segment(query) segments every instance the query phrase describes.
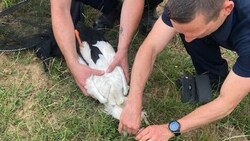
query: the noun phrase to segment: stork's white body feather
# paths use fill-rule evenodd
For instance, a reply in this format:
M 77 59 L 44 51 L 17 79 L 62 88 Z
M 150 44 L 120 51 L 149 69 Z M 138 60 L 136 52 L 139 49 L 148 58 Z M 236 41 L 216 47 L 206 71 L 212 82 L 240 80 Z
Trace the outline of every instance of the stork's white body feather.
M 128 92 L 129 87 L 127 84 L 123 71 L 121 67 L 117 66 L 111 73 L 105 73 L 104 75 L 100 76 L 93 75 L 91 76 L 87 79 L 85 88 L 86 88 L 88 93 L 92 95 L 95 98 L 101 103 L 105 104 L 105 111 L 109 114 L 113 116 L 114 118 L 119 119 L 123 108 L 123 106 L 126 100 L 126 96 Z M 80 47 L 80 52 L 83 57 L 90 67 L 94 69 L 106 71 L 109 66 L 112 62 L 115 55 L 115 52 L 111 45 L 107 42 L 103 41 L 98 41 L 97 43 L 92 46 L 94 46 L 98 48 L 101 52 L 103 54 L 99 54 L 99 59 L 95 62 L 92 60 L 91 55 L 91 50 L 88 43 L 87 42 L 83 42 L 84 47 Z M 82 64 L 86 64 L 80 56 L 78 60 Z

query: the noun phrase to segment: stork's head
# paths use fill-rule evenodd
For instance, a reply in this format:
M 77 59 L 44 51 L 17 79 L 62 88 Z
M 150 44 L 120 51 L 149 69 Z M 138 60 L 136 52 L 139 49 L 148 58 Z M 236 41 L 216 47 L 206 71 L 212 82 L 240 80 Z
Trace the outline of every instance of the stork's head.
M 76 29 L 78 30 L 80 37 L 84 42 L 85 40 L 88 44 L 92 45 L 97 43 L 97 41 L 107 41 L 104 37 L 104 35 L 102 34 L 103 33 L 90 27 L 87 27 L 84 23 L 80 22 L 78 22 L 77 26 L 76 24 Z
M 99 41 L 107 41 L 104 37 L 104 36 L 101 32 L 90 27 L 87 27 L 84 23 L 80 22 L 78 22 L 77 26 L 76 24 L 76 29 L 79 33 L 80 40 L 83 42 L 87 42 L 90 48 L 91 58 L 95 64 L 99 58 L 99 55 L 103 53 L 95 46 L 92 45 L 98 44 L 96 43 Z M 77 41 L 76 43 L 77 47 L 77 51 L 79 55 L 79 56 L 83 57 L 81 53 L 80 52 L 80 44 L 83 44 L 78 42 L 80 41 Z

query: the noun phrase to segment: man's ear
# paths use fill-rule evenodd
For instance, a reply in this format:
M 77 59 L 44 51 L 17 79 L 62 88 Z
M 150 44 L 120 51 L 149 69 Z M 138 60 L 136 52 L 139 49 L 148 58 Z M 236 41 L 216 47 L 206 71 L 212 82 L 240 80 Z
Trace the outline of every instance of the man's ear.
M 230 14 L 234 7 L 234 2 L 230 0 L 226 0 L 224 3 L 223 8 L 224 13 L 226 16 Z

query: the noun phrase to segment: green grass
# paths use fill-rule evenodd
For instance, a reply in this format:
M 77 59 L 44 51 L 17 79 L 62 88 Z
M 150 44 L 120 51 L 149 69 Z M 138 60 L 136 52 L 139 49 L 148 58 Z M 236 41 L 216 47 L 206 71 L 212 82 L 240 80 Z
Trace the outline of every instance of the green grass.
M 2 2 L 5 8 L 9 7 L 18 2 L 18 0 L 3 0 Z
M 50 140 L 69 140 L 76 141 L 80 140 L 89 141 L 134 141 L 133 136 L 123 136 L 118 133 L 118 121 L 104 113 L 102 105 L 92 98 L 83 96 L 70 74 L 63 59 L 55 58 L 51 60 L 51 64 L 48 72 L 44 72 L 42 62 L 36 58 L 33 51 L 22 51 L 24 52 L 4 53 L 0 53 L 0 141 L 13 140 L 33 140 L 37 141 Z M 174 82 L 182 73 L 194 71 L 190 58 L 184 50 L 178 36 L 173 41 L 158 57 L 154 66 L 154 69 L 145 89 L 143 108 L 147 113 L 150 124 L 159 124 L 166 123 L 171 120 L 179 118 L 187 114 L 199 106 L 181 103 L 180 98 L 180 92 L 176 87 Z M 178 138 L 171 140 L 182 141 L 221 141 L 225 140 L 234 141 L 250 140 L 250 96 L 247 96 L 234 111 L 234 112 L 227 117 L 219 121 L 182 135 Z M 129 62 L 131 68 L 135 54 L 144 38 L 141 34 L 137 33 L 131 44 L 131 48 L 129 52 Z M 113 46 L 117 46 L 117 25 L 113 30 L 107 31 L 106 35 Z M 87 13 L 88 19 L 87 23 L 91 24 L 96 15 L 96 11 L 87 9 Z M 223 51 L 223 55 L 231 62 L 236 56 L 231 52 L 227 51 Z M 44 9 L 35 7 L 39 13 L 43 13 Z M 28 8 L 33 7 L 28 4 Z M 46 5 L 45 9 L 48 9 L 48 5 Z M 49 17 L 49 14 L 44 15 Z

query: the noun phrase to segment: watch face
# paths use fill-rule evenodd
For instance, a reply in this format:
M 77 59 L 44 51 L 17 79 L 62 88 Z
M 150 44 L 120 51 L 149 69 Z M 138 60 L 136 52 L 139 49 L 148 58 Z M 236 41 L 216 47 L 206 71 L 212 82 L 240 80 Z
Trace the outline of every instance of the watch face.
M 180 124 L 178 122 L 174 121 L 169 124 L 169 129 L 172 131 L 178 131 L 180 128 Z

